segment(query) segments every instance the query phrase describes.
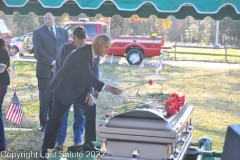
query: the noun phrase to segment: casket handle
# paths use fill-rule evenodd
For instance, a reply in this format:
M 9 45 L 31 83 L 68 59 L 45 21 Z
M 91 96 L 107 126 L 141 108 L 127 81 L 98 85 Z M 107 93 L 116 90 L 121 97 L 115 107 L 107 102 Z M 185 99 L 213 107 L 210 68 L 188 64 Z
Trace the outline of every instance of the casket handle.
M 132 159 L 137 159 L 139 156 L 139 151 L 137 147 L 133 149 L 132 152 Z
M 174 160 L 173 155 L 173 145 L 172 144 L 168 144 L 167 147 L 167 160 Z

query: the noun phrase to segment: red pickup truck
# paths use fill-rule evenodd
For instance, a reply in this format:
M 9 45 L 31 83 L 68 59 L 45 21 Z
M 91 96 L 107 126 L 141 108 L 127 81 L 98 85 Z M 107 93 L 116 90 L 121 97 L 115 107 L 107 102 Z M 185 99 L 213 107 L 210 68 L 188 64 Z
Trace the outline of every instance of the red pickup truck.
M 143 60 L 144 56 L 159 56 L 161 52 L 161 48 L 164 44 L 164 40 L 163 37 L 152 36 L 111 36 L 112 40 L 112 44 L 108 54 L 111 55 L 115 55 L 122 56 L 126 55 L 127 60 L 129 64 L 138 64 Z M 66 29 L 67 29 L 69 35 L 70 41 L 72 41 L 73 33 L 74 29 L 78 26 L 83 26 L 87 31 L 88 36 L 87 43 L 91 43 L 94 37 L 95 36 L 101 34 L 109 34 L 108 28 L 107 24 L 100 22 L 68 22 L 62 27 Z
M 159 56 L 161 53 L 162 46 L 164 45 L 164 41 L 163 37 L 153 36 L 132 36 L 127 35 L 123 36 L 111 36 L 112 40 L 112 44 L 108 54 L 110 55 L 125 56 L 129 64 L 140 64 L 142 60 L 143 60 L 145 56 Z M 109 34 L 108 26 L 106 23 L 98 22 L 84 22 L 78 21 L 80 22 L 68 22 L 64 24 L 63 28 L 65 28 L 68 32 L 70 41 L 73 41 L 73 32 L 75 28 L 79 26 L 83 26 L 87 31 L 88 38 L 86 39 L 87 43 L 92 43 L 93 38 L 97 35 L 102 34 Z M 26 43 L 28 42 L 23 41 L 23 45 L 25 50 L 32 52 L 33 48 L 32 44 Z M 24 38 L 25 39 L 29 37 Z

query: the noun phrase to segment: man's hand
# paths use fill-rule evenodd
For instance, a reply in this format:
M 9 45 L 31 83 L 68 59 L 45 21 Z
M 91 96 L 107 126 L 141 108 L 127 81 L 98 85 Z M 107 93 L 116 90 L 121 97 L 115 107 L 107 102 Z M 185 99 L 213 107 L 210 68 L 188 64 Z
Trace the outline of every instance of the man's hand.
M 116 95 L 118 95 L 122 93 L 123 91 L 121 89 L 107 85 L 106 84 L 105 90 L 106 90 Z
M 90 106 L 93 106 L 95 98 L 94 100 L 94 98 L 91 93 L 87 93 L 85 103 L 86 103 Z
M 99 97 L 100 93 L 96 90 L 94 88 L 94 98 L 98 99 L 97 98 Z

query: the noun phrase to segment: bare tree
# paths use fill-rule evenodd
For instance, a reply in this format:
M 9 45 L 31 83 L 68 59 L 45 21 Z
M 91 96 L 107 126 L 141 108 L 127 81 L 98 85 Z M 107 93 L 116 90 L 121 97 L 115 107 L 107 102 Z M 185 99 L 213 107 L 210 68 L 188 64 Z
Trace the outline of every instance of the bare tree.
M 38 16 L 34 13 L 30 13 L 26 16 L 23 16 L 18 13 L 19 12 L 14 12 L 13 17 L 13 23 L 14 23 L 12 28 L 12 32 L 14 36 L 19 36 L 23 34 L 25 34 L 31 32 L 36 28 L 40 26 L 39 25 Z

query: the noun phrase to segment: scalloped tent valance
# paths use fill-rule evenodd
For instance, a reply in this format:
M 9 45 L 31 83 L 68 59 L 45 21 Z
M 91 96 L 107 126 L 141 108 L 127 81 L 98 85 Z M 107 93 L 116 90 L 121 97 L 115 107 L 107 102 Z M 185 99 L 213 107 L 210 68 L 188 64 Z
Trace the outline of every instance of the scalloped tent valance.
M 9 15 L 13 14 L 13 12 L 18 11 L 21 15 L 26 15 L 32 12 L 40 16 L 45 14 L 47 12 L 52 12 L 55 16 L 59 16 L 67 12 L 71 16 L 77 16 L 82 13 L 85 13 L 87 16 L 92 17 L 96 16 L 97 14 L 101 14 L 106 17 L 111 17 L 117 14 L 125 18 L 128 18 L 135 14 L 142 18 L 147 18 L 152 15 L 155 15 L 160 18 L 166 18 L 170 15 L 174 16 L 178 19 L 183 19 L 188 16 L 192 16 L 196 19 L 203 19 L 208 16 L 209 16 L 216 20 L 221 20 L 226 17 L 229 17 L 234 20 L 240 20 L 240 0 L 0 0 L 0 10 Z

